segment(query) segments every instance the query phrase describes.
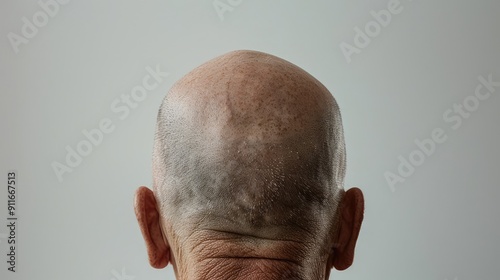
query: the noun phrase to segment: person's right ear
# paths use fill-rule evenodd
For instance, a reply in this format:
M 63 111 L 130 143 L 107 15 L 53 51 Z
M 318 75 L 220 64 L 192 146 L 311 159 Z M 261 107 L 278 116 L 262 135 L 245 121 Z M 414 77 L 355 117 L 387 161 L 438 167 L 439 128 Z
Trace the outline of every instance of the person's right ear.
M 353 263 L 356 244 L 360 230 L 364 215 L 364 197 L 362 191 L 358 188 L 350 188 L 344 195 L 340 207 L 340 224 L 339 233 L 335 248 L 333 249 L 333 253 L 330 257 L 330 268 L 333 267 L 340 271 L 349 268 Z
M 158 269 L 166 267 L 170 261 L 170 247 L 167 241 L 163 237 L 160 220 L 161 216 L 157 208 L 156 200 L 152 191 L 146 187 L 142 186 L 135 192 L 134 207 L 135 213 L 144 239 L 146 244 L 149 260 L 151 266 Z

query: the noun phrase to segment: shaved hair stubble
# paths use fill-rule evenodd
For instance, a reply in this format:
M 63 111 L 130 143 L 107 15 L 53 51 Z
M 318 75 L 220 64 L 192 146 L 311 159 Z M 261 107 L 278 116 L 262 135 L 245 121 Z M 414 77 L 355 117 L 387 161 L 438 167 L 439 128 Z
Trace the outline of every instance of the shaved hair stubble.
M 153 157 L 153 190 L 159 212 L 162 230 L 168 232 L 172 258 L 177 257 L 179 262 L 194 264 L 187 256 L 196 252 L 200 262 L 206 256 L 215 257 L 214 246 L 202 241 L 207 239 L 216 244 L 221 239 L 225 242 L 220 257 L 234 258 L 243 250 L 256 258 L 272 251 L 289 250 L 304 262 L 290 259 L 291 263 L 310 267 L 294 274 L 288 269 L 281 270 L 279 274 L 289 273 L 287 277 L 278 279 L 303 279 L 305 274 L 321 276 L 319 264 L 327 259 L 332 248 L 324 246 L 336 238 L 340 221 L 340 205 L 344 195 L 343 184 L 345 173 L 345 145 L 340 110 L 331 93 L 317 80 L 299 67 L 278 57 L 255 51 L 236 51 L 215 58 L 196 68 L 175 83 L 161 105 L 158 115 Z M 187 270 L 175 274 L 194 275 Z

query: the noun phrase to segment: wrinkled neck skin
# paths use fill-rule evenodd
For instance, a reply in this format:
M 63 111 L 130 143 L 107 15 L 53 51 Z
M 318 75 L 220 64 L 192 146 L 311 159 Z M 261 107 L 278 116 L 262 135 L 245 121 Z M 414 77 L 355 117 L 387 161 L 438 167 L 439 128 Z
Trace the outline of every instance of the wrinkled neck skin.
M 321 242 L 306 242 L 309 238 L 302 235 L 281 234 L 281 237 L 277 236 L 269 237 L 251 235 L 241 230 L 209 229 L 210 228 L 198 229 L 182 237 L 172 234 L 171 228 L 165 228 L 168 233 L 171 249 L 171 259 L 177 280 L 309 280 L 319 280 L 328 279 L 330 271 L 326 269 L 328 257 L 328 253 L 325 249 L 326 246 L 318 246 Z

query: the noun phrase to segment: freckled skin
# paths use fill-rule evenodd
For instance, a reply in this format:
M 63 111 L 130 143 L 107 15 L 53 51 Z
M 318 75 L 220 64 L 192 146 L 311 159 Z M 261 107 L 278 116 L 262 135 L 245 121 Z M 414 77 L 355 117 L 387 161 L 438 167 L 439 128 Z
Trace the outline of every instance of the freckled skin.
M 195 69 L 182 78 L 171 88 L 159 111 L 153 160 L 154 196 L 158 204 L 162 234 L 170 249 L 170 260 L 179 279 L 325 279 L 329 274 L 328 263 L 339 232 L 338 227 L 342 219 L 338 206 L 345 193 L 342 188 L 345 169 L 345 154 L 340 113 L 336 102 L 328 90 L 312 76 L 300 68 L 278 57 L 255 51 L 235 51 L 213 59 Z M 146 218 L 140 218 L 141 207 L 135 205 L 139 221 L 150 227 Z M 146 238 L 150 233 L 141 226 Z
M 235 52 L 228 55 L 217 58 L 195 69 L 174 85 L 167 97 L 161 115 L 170 121 L 164 131 L 183 136 L 183 143 L 187 142 L 192 156 L 201 155 L 205 162 L 185 163 L 185 171 L 178 171 L 182 178 L 194 165 L 207 172 L 196 173 L 217 178 L 198 178 L 200 182 L 217 181 L 201 187 L 196 183 L 188 192 L 186 184 L 178 193 L 178 203 L 192 209 L 192 205 L 185 203 L 189 200 L 198 205 L 213 205 L 226 208 L 225 212 L 233 214 L 229 218 L 241 218 L 238 222 L 247 223 L 257 226 L 278 221 L 286 224 L 304 217 L 303 213 L 314 202 L 321 204 L 327 203 L 328 194 L 321 184 L 309 184 L 319 178 L 307 178 L 313 175 L 332 181 L 318 169 L 319 164 L 329 166 L 327 156 L 322 157 L 315 154 L 311 159 L 311 149 L 322 147 L 328 149 L 332 125 L 332 108 L 335 104 L 331 95 L 318 81 L 297 66 L 276 57 L 256 52 Z M 185 155 L 178 157 L 172 156 L 170 165 L 179 167 Z M 311 166 L 307 173 L 302 171 L 307 163 Z M 305 185 L 317 186 L 316 190 L 307 189 Z M 287 191 L 285 195 L 278 189 L 286 187 Z M 170 145 L 180 147 L 180 140 Z M 219 203 L 216 199 L 225 196 Z
M 195 69 L 173 86 L 167 98 L 171 102 L 179 101 L 187 106 L 199 106 L 196 111 L 191 109 L 194 119 L 210 126 L 217 126 L 223 129 L 227 130 L 225 136 L 236 137 L 241 137 L 242 132 L 247 136 L 261 137 L 275 139 L 279 139 L 291 133 L 301 133 L 301 130 L 323 119 L 334 103 L 332 96 L 322 84 L 303 70 L 292 64 L 279 58 L 256 52 L 245 52 L 241 51 L 229 54 L 215 59 Z M 252 131 L 244 131 L 245 127 Z

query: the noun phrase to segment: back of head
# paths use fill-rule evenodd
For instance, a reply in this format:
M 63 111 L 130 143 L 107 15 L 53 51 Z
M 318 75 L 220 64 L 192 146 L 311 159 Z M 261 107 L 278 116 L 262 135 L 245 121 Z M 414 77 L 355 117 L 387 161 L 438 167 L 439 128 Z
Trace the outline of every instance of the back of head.
M 174 85 L 162 103 L 158 116 L 153 165 L 154 175 L 154 191 L 162 215 L 181 239 L 198 230 L 211 230 L 259 237 L 265 239 L 284 239 L 307 235 L 308 238 L 327 239 L 335 223 L 339 202 L 343 193 L 343 182 L 345 171 L 345 153 L 343 133 L 339 108 L 329 91 L 316 79 L 300 68 L 284 60 L 268 54 L 252 51 L 236 51 L 216 58 L 191 71 Z

